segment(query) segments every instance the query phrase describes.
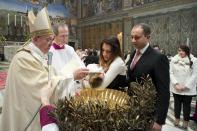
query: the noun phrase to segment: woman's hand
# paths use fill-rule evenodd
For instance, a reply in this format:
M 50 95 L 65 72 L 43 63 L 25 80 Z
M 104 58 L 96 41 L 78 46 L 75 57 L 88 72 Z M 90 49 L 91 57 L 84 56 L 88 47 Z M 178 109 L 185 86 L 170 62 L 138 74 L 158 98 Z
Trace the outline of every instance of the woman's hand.
M 176 85 L 175 83 L 175 88 L 177 92 L 182 92 L 182 86 L 181 85 L 177 83 Z
M 188 88 L 183 85 L 179 84 L 177 84 L 176 83 L 175 88 L 178 92 L 181 92 L 189 90 Z
M 188 89 L 185 85 L 181 85 L 182 89 L 182 91 L 189 91 L 189 87 Z

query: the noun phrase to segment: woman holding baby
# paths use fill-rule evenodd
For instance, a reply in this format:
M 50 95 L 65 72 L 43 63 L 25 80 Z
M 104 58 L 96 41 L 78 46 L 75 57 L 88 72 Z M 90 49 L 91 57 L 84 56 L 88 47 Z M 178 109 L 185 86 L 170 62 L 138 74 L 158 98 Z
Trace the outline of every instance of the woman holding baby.
M 126 79 L 126 71 L 127 69 L 124 62 L 122 58 L 122 54 L 120 46 L 120 43 L 117 37 L 115 37 L 111 36 L 103 40 L 100 45 L 100 50 L 99 63 L 102 68 L 103 68 L 104 72 L 103 80 L 100 86 L 102 88 L 107 88 L 119 90 L 125 90 L 123 89 L 127 86 Z

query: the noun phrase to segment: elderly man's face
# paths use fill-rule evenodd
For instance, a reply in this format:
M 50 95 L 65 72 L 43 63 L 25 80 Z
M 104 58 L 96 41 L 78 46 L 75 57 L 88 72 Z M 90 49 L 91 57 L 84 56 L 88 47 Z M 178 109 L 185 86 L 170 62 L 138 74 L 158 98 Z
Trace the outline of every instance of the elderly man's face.
M 54 35 L 46 35 L 44 36 L 39 36 L 34 39 L 36 39 L 36 43 L 35 43 L 38 48 L 45 54 L 48 52 L 51 46 L 52 42 L 54 38 Z

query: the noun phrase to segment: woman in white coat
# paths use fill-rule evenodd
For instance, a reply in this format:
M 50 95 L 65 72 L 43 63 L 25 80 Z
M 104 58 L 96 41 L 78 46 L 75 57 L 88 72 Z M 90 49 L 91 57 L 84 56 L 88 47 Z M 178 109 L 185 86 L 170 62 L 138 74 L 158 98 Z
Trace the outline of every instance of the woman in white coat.
M 184 45 L 180 45 L 178 50 L 178 54 L 173 57 L 170 63 L 170 72 L 171 86 L 171 90 L 173 94 L 174 100 L 174 106 L 175 120 L 174 125 L 179 127 L 181 108 L 183 104 L 183 115 L 184 119 L 182 127 L 187 130 L 190 117 L 191 104 L 192 96 L 196 95 L 197 77 L 197 60 L 194 56 L 190 54 L 190 50 L 188 46 Z

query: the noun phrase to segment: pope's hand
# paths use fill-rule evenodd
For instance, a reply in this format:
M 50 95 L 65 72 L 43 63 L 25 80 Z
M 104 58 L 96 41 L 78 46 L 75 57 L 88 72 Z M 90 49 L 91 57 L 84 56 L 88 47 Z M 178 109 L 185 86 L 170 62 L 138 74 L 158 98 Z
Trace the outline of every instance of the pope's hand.
M 89 69 L 85 68 L 80 68 L 82 69 L 78 69 L 73 73 L 75 81 L 76 80 L 80 80 L 87 76 L 89 72 Z
M 47 85 L 42 88 L 40 92 L 42 105 L 50 105 L 50 99 L 55 88 L 51 87 L 51 81 L 49 81 Z

